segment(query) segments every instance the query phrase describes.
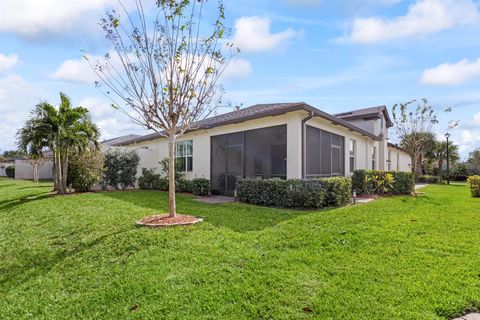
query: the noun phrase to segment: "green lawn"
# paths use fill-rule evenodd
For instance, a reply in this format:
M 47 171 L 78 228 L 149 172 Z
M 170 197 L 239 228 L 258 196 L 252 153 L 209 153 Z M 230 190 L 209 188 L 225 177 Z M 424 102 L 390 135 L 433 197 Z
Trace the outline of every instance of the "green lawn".
M 134 221 L 144 216 L 165 211 L 167 204 L 167 194 L 158 192 L 111 192 L 51 197 L 49 184 L 0 179 L 0 319 L 340 319 L 435 319 L 450 318 L 467 310 L 480 308 L 480 199 L 471 199 L 465 185 L 428 186 L 422 196 L 385 198 L 369 204 L 324 211 L 294 211 L 262 208 L 241 204 L 210 205 L 198 203 L 186 195 L 178 195 L 179 212 L 203 216 L 206 222 L 194 226 L 152 230 L 135 228 Z

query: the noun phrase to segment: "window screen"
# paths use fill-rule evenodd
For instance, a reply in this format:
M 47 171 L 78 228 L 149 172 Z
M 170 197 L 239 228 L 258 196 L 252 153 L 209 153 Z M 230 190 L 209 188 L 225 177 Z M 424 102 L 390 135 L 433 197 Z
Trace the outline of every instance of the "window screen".
M 345 146 L 344 137 L 334 134 L 330 132 L 309 126 L 306 126 L 306 177 L 342 175 L 344 174 L 345 158 Z

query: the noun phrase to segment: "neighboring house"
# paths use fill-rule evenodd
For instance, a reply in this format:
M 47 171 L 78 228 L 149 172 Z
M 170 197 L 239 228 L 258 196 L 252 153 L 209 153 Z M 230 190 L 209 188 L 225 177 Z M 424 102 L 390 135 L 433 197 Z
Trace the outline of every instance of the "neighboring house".
M 197 126 L 178 139 L 176 153 L 181 163 L 181 169 L 187 178 L 204 177 L 210 179 L 213 193 L 232 195 L 238 178 L 304 178 L 338 176 L 348 176 L 356 169 L 368 169 L 410 171 L 410 158 L 402 149 L 388 142 L 388 130 L 392 125 L 386 107 L 369 108 L 335 115 L 328 114 L 305 103 L 292 103 L 260 104 L 209 118 L 199 122 Z M 113 145 L 147 149 L 157 154 L 158 160 L 168 156 L 167 139 L 155 133 L 122 141 Z

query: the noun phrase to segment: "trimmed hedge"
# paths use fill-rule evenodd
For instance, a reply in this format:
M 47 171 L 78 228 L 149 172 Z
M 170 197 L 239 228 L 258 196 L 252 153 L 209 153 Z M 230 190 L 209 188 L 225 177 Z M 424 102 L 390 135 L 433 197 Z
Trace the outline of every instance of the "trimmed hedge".
M 392 172 L 394 177 L 394 180 L 392 188 L 392 194 L 402 195 L 407 195 L 411 194 L 414 190 L 414 177 L 413 173 L 409 172 Z
M 191 189 L 193 194 L 197 196 L 205 196 L 210 194 L 210 182 L 208 179 L 202 178 L 196 178 L 191 181 Z
M 309 180 L 291 179 L 286 180 L 274 179 L 241 179 L 237 181 L 237 196 L 240 201 L 254 204 L 275 207 L 314 209 L 326 207 L 336 207 L 348 204 L 350 199 L 351 183 L 349 178 L 341 177 L 336 178 L 316 179 Z
M 441 183 L 442 180 L 441 177 L 437 176 L 429 175 L 423 175 L 418 177 L 418 182 L 423 183 Z
M 15 178 L 15 166 L 13 165 L 11 165 L 7 167 L 6 166 L 5 171 L 6 175 L 10 178 Z
M 352 194 L 352 182 L 350 178 L 340 177 L 334 177 L 328 178 L 319 179 L 325 189 L 326 193 L 325 198 L 325 207 L 337 207 L 344 206 L 348 204 L 351 198 Z
M 411 172 L 389 171 L 391 172 L 376 170 L 365 170 L 355 170 L 352 177 L 352 188 L 356 190 L 357 195 L 374 194 L 378 194 L 378 189 L 374 188 L 379 185 L 380 180 L 388 180 L 387 177 L 391 178 L 388 174 L 393 175 L 393 182 L 387 186 L 384 186 L 382 194 L 411 194 L 413 191 L 413 175 Z
M 138 184 L 141 189 L 149 190 L 153 190 L 168 191 L 169 187 L 168 179 L 163 177 L 162 178 L 160 174 L 156 174 L 154 169 L 142 168 L 142 175 L 138 179 Z M 192 193 L 198 196 L 204 196 L 210 194 L 210 182 L 208 179 L 200 178 L 196 178 L 192 180 L 187 180 L 181 177 L 176 183 L 176 192 L 188 193 Z
M 476 175 L 472 176 L 469 176 L 467 180 L 471 193 L 472 197 L 480 197 L 480 176 Z
M 176 192 L 185 193 L 192 193 L 192 182 L 193 181 L 182 178 L 181 178 L 177 180 L 175 185 L 176 189 Z

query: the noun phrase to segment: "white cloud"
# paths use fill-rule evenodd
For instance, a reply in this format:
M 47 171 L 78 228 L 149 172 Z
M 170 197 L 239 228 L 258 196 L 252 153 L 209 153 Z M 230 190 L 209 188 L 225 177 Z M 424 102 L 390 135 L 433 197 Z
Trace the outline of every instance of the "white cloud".
M 106 7 L 117 3 L 117 0 L 44 0 L 40 1 L 36 0 L 16 0 L 14 1 L 0 1 L 0 31 L 11 32 L 27 36 L 35 36 L 42 32 L 55 33 L 62 33 L 78 26 L 86 16 L 94 12 L 102 12 Z
M 59 67 L 53 74 L 53 78 L 57 79 L 71 82 L 82 83 L 92 83 L 99 79 L 95 73 L 86 59 L 81 58 L 79 59 L 70 59 L 63 62 Z M 92 64 L 94 63 L 102 57 L 89 55 L 88 57 Z
M 3 72 L 9 71 L 11 69 L 19 62 L 19 59 L 17 55 L 16 54 L 12 54 L 8 56 L 1 54 L 0 55 L 0 73 Z
M 290 28 L 278 33 L 271 33 L 270 26 L 271 22 L 269 18 L 264 18 L 255 16 L 253 17 L 243 17 L 238 19 L 235 24 L 235 33 L 232 41 L 235 46 L 246 52 L 251 51 L 267 51 L 274 50 L 286 45 L 287 42 L 298 36 L 301 33 Z
M 284 0 L 285 3 L 289 5 L 300 6 L 316 6 L 322 3 L 322 0 Z
M 474 113 L 473 120 L 474 125 L 476 125 L 480 126 L 480 112 L 475 114 Z
M 476 22 L 480 16 L 477 5 L 471 0 L 418 0 L 416 3 L 410 6 L 406 15 L 390 19 L 378 18 L 374 17 L 368 18 L 355 18 L 351 32 L 347 39 L 354 42 L 365 43 L 374 43 L 392 39 L 422 36 L 459 26 Z
M 252 67 L 249 61 L 244 59 L 236 58 L 237 59 L 232 59 L 225 70 L 222 76 L 226 80 L 232 80 L 245 77 L 251 74 L 252 72 Z
M 99 80 L 99 78 L 93 70 L 89 63 L 95 64 L 98 61 L 105 61 L 104 57 L 97 55 L 91 55 L 87 54 L 88 61 L 84 58 L 65 60 L 52 75 L 53 78 L 60 80 L 77 83 L 93 83 Z M 250 75 L 252 71 L 251 63 L 248 60 L 237 58 L 232 59 L 222 75 L 222 80 L 232 80 L 244 77 Z M 114 65 L 117 70 L 123 70 L 123 67 L 115 51 L 110 51 L 110 62 Z M 134 61 L 134 56 L 131 61 Z
M 435 85 L 458 85 L 480 76 L 480 58 L 476 60 L 471 62 L 469 60 L 465 59 L 455 63 L 445 63 L 433 68 L 428 69 L 423 72 L 421 80 L 422 84 Z
M 28 112 L 39 102 L 42 95 L 41 90 L 30 83 L 19 75 L 11 74 L 0 79 L 0 147 L 2 150 L 15 148 L 16 143 L 15 136 L 18 129 L 22 126 L 28 115 Z

